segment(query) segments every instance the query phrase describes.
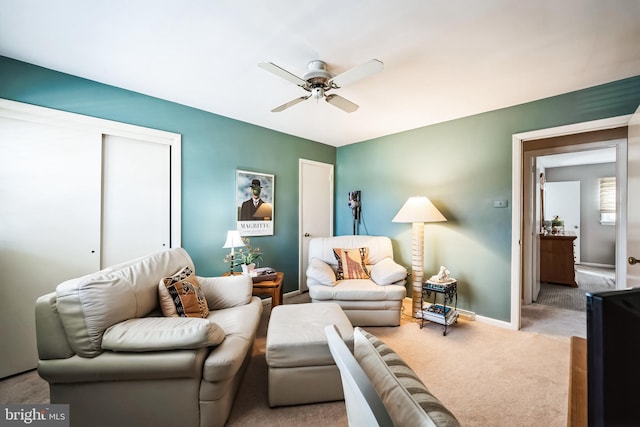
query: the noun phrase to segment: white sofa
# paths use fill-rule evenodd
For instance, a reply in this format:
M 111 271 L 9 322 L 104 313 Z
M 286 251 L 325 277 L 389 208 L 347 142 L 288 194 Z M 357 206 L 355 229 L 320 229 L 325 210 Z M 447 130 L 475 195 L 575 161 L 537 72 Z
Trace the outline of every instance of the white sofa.
M 197 292 L 196 310 L 204 308 L 204 298 L 208 312 L 202 312 L 203 317 L 168 317 L 162 314 L 167 305 L 161 306 L 159 291 L 166 283 L 164 279 L 188 267 L 195 276 L 193 261 L 184 249 L 176 248 L 148 256 L 85 276 L 67 281 L 57 286 L 56 291 L 40 297 L 36 303 L 36 328 L 39 357 L 38 374 L 49 383 L 51 403 L 70 404 L 71 426 L 190 426 L 194 427 L 221 426 L 225 424 L 252 353 L 253 345 L 262 310 L 261 299 L 252 296 L 252 282 L 249 276 L 239 276 L 208 278 L 196 277 L 202 291 Z M 195 286 L 191 275 L 186 287 Z
M 405 285 L 407 274 L 407 269 L 394 261 L 391 240 L 383 236 L 348 235 L 344 236 L 323 237 L 311 239 L 308 250 L 309 262 L 306 274 L 309 293 L 312 303 L 334 302 L 340 305 L 354 326 L 398 326 L 400 321 L 402 302 L 406 295 Z M 365 268 L 370 278 L 342 279 L 337 275 L 339 264 L 333 249 L 358 249 L 366 247 L 368 254 Z

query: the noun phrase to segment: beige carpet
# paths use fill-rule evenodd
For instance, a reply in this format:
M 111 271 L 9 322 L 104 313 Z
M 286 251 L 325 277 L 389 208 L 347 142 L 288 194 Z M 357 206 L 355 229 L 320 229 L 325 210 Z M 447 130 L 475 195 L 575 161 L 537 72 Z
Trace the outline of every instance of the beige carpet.
M 508 330 L 479 322 L 462 320 L 450 327 L 448 335 L 444 338 L 441 325 L 427 324 L 421 331 L 418 321 L 403 315 L 401 327 L 368 327 L 364 328 L 386 342 L 409 363 L 426 384 L 456 416 L 463 426 L 499 427 L 528 426 L 566 426 L 569 358 L 569 338 Z M 266 389 L 266 364 L 264 357 L 266 322 L 262 323 L 254 350 L 253 360 L 230 417 L 229 426 L 259 425 L 264 426 L 347 426 L 346 413 L 343 402 L 337 402 L 270 409 L 267 404 Z M 407 300 L 406 311 L 410 311 L 410 300 Z
M 409 363 L 426 384 L 456 416 L 463 426 L 493 427 L 534 426 L 554 427 L 566 425 L 569 358 L 569 338 L 530 332 L 512 331 L 483 323 L 462 320 L 451 326 L 446 337 L 442 336 L 442 325 L 428 324 L 421 331 L 418 321 L 403 315 L 401 327 L 364 328 L 387 343 Z M 269 306 L 265 306 L 265 310 L 254 348 L 253 357 L 231 413 L 227 426 L 347 426 L 346 412 L 343 402 L 335 402 L 269 409 L 267 402 L 267 380 L 264 353 Z M 48 387 L 33 371 L 0 381 L 0 403 L 48 403 Z M 286 303 L 302 302 L 306 299 L 306 295 L 285 300 Z M 410 300 L 406 300 L 405 309 L 410 311 Z

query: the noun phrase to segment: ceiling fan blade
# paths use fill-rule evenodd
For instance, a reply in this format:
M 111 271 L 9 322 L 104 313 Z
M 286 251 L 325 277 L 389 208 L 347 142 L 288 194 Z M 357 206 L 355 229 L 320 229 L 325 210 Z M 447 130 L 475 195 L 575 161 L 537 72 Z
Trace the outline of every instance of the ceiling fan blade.
M 331 94 L 326 96 L 325 100 L 332 105 L 348 113 L 355 112 L 359 107 L 358 105 L 340 96 L 335 94 Z
M 312 95 L 308 95 L 310 96 L 296 98 L 290 101 L 271 110 L 271 112 L 280 112 L 303 101 L 309 98 Z
M 373 59 L 344 72 L 334 77 L 331 81 L 338 87 L 344 87 L 357 81 L 374 74 L 383 70 L 383 63 L 377 59 Z
M 308 83 L 301 78 L 278 66 L 270 62 L 264 62 L 258 64 L 258 66 L 276 75 L 297 85 L 303 87 Z

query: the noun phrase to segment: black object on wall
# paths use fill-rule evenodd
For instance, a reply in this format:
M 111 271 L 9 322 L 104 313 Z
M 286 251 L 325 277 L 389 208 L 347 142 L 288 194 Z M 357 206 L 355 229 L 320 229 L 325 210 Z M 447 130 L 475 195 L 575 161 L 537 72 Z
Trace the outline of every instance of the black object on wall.
M 358 234 L 358 224 L 360 223 L 361 205 L 361 192 L 358 190 L 347 193 L 349 198 L 348 205 L 352 209 L 353 221 L 353 234 L 356 235 Z

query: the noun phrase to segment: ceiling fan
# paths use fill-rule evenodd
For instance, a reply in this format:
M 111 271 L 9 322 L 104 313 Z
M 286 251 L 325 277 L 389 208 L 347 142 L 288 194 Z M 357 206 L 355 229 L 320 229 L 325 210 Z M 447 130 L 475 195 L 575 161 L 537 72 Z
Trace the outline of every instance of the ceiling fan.
M 334 77 L 328 70 L 325 62 L 318 60 L 311 61 L 308 65 L 308 72 L 301 78 L 278 66 L 270 62 L 258 63 L 260 67 L 280 77 L 293 83 L 307 91 L 309 95 L 296 98 L 271 110 L 271 112 L 281 112 L 288 108 L 312 97 L 318 100 L 324 98 L 326 102 L 346 112 L 350 113 L 356 111 L 360 106 L 336 94 L 327 94 L 328 91 L 341 88 L 353 83 L 383 70 L 383 63 L 377 59 L 373 59 L 346 71 Z

